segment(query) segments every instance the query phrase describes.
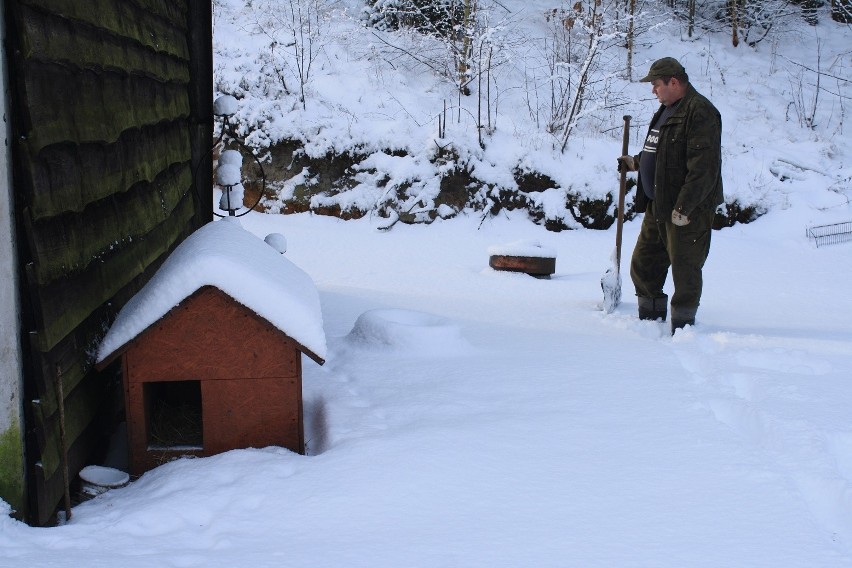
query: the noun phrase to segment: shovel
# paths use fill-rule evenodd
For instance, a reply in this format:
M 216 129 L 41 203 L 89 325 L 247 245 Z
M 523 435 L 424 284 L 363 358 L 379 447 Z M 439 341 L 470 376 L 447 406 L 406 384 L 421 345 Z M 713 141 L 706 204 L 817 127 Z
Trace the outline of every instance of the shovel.
M 617 210 L 616 243 L 612 258 L 613 266 L 608 269 L 600 281 L 604 296 L 603 309 L 607 314 L 612 313 L 621 301 L 621 281 L 620 270 L 622 235 L 624 216 L 624 205 L 626 189 L 626 169 L 622 167 L 620 173 L 620 183 Z M 629 140 L 629 129 L 631 116 L 625 114 L 623 118 L 624 122 L 623 143 L 621 156 L 627 155 Z

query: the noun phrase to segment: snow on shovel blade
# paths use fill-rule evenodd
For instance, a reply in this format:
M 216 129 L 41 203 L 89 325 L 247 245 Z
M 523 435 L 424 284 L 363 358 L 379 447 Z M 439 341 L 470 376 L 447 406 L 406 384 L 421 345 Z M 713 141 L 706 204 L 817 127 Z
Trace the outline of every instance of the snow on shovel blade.
M 616 245 L 612 257 L 612 266 L 601 279 L 601 284 L 604 296 L 602 307 L 606 314 L 612 313 L 619 304 L 621 299 L 621 284 L 620 269 L 622 236 L 624 217 L 624 205 L 626 189 L 626 169 L 622 167 L 618 169 L 620 173 L 616 226 Z M 622 145 L 622 156 L 628 155 L 629 129 L 631 117 L 628 115 L 623 116 L 624 126 Z
M 602 309 L 608 314 L 613 312 L 620 303 L 621 299 L 621 283 L 620 270 L 615 266 L 608 269 L 601 280 L 601 285 L 603 292 L 603 300 Z

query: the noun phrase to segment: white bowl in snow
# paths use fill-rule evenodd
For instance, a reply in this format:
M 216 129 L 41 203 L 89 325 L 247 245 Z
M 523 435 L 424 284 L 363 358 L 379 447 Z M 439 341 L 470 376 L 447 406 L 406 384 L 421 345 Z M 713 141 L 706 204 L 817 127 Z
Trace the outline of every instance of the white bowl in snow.
M 79 475 L 83 484 L 83 491 L 91 495 L 96 495 L 104 492 L 110 489 L 121 487 L 127 484 L 130 480 L 128 473 L 117 469 L 103 466 L 89 465 L 80 470 Z

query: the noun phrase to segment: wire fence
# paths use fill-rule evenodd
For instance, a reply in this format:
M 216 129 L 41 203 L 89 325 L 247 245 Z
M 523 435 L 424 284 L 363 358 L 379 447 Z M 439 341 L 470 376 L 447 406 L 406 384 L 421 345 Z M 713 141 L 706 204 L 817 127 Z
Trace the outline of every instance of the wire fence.
M 817 248 L 824 245 L 836 244 L 848 241 L 852 241 L 852 221 L 809 227 L 806 232 L 807 237 L 814 240 Z

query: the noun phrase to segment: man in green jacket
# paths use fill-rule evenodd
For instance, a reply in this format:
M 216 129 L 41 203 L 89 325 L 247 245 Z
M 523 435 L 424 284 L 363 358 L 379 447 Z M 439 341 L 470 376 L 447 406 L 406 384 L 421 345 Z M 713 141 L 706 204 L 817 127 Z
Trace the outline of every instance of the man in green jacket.
M 717 208 L 723 201 L 721 170 L 721 116 L 717 109 L 690 84 L 685 69 L 676 59 L 668 57 L 654 62 L 647 76 L 640 82 L 649 82 L 661 105 L 651 120 L 642 150 L 637 156 L 621 156 L 618 167 L 639 172 L 635 210 L 645 214 L 631 262 L 631 275 L 637 295 L 640 319 L 666 320 L 668 297 L 662 290 L 671 266 L 674 291 L 671 301 L 671 331 L 694 324 L 703 286 L 702 270 L 709 252 L 713 219 Z

